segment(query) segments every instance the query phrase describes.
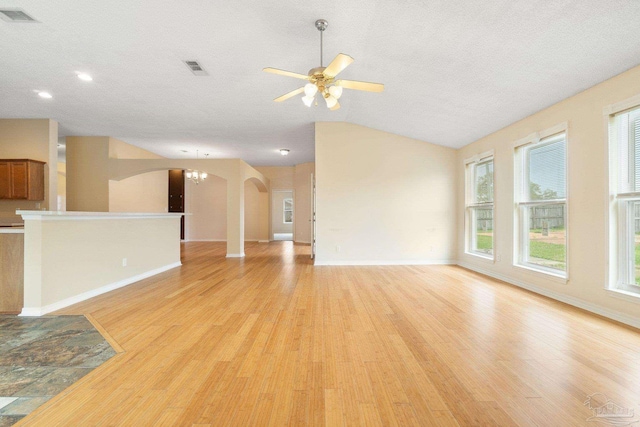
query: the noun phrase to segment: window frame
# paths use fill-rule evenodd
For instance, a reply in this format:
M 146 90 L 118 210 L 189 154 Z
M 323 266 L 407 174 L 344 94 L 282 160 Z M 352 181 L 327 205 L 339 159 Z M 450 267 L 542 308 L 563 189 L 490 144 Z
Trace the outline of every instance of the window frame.
M 487 152 L 479 154 L 465 160 L 464 164 L 465 172 L 465 254 L 474 256 L 494 262 L 496 258 L 496 233 L 495 206 L 496 202 L 495 197 L 496 192 L 495 187 L 496 182 L 495 177 L 495 164 L 494 151 L 492 150 Z M 475 247 L 476 225 L 475 217 L 477 209 L 487 209 L 489 206 L 492 211 L 493 230 L 492 245 L 492 253 L 478 251 L 473 249 Z M 476 171 L 477 166 L 489 162 L 493 162 L 493 200 L 490 202 L 476 202 L 476 187 L 475 183 Z
M 640 201 L 640 188 L 627 188 L 624 192 L 620 185 L 620 176 L 623 172 L 629 180 L 635 177 L 635 152 L 630 152 L 637 141 L 626 141 L 629 152 L 626 158 L 626 165 L 623 165 L 623 160 L 620 154 L 621 150 L 617 117 L 621 115 L 635 112 L 640 115 L 640 94 L 629 99 L 607 107 L 603 111 L 607 131 L 606 138 L 609 189 L 607 200 L 608 205 L 607 214 L 607 258 L 609 262 L 609 272 L 605 285 L 606 289 L 634 302 L 640 302 L 640 286 L 630 283 L 629 277 L 635 277 L 635 260 L 630 262 L 635 256 L 635 238 L 631 239 L 631 233 L 635 236 L 635 216 L 633 212 L 633 204 Z M 625 131 L 628 135 L 632 133 L 631 122 Z
M 568 123 L 564 122 L 540 132 L 533 133 L 526 137 L 514 142 L 514 225 L 513 266 L 561 279 L 564 283 L 568 283 L 570 266 L 569 259 L 570 250 L 569 203 L 570 198 L 569 183 L 569 128 Z M 533 206 L 557 205 L 564 204 L 565 252 L 565 270 L 561 270 L 528 262 L 529 255 L 528 234 L 529 230 L 528 209 Z M 529 184 L 529 153 L 531 149 L 554 143 L 553 138 L 564 133 L 565 149 L 565 197 L 561 198 L 545 200 L 531 200 Z
M 284 199 L 283 200 L 283 224 L 293 224 L 294 209 L 293 202 L 293 198 L 286 198 Z M 291 221 L 286 221 L 286 216 L 287 212 L 291 212 Z M 288 202 L 292 203 L 290 204 L 291 208 L 287 210 L 286 206 L 287 202 Z

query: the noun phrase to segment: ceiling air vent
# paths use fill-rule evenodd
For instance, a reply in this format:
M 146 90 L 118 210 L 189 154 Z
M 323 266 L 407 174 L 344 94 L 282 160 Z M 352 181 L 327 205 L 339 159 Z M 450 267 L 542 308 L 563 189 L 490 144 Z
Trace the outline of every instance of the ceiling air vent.
M 30 16 L 22 10 L 18 9 L 0 9 L 0 19 L 9 22 L 18 23 L 39 22 Z
M 184 60 L 183 62 L 187 65 L 193 74 L 197 76 L 204 76 L 208 75 L 208 74 L 197 61 L 193 60 Z

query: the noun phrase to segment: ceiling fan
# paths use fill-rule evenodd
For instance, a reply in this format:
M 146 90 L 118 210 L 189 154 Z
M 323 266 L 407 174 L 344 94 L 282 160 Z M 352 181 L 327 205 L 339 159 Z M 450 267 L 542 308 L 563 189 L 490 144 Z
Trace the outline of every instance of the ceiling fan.
M 304 92 L 305 96 L 301 99 L 308 108 L 312 105 L 318 93 L 325 99 L 327 106 L 330 110 L 336 110 L 340 108 L 338 100 L 342 94 L 343 88 L 357 90 L 375 92 L 381 92 L 385 89 L 383 84 L 348 80 L 336 80 L 335 77 L 355 60 L 348 55 L 339 53 L 327 67 L 323 67 L 323 33 L 329 24 L 325 19 L 320 19 L 315 22 L 315 26 L 320 32 L 320 67 L 312 68 L 307 75 L 297 73 L 273 68 L 264 68 L 263 71 L 309 81 L 306 85 L 274 99 L 275 102 L 281 102 Z

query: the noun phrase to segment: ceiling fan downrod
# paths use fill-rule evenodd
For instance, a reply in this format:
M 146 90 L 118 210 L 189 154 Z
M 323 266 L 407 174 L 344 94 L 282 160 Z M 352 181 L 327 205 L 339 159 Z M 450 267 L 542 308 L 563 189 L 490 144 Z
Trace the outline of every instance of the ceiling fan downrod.
M 327 21 L 323 19 L 318 19 L 315 23 L 316 28 L 317 28 L 320 33 L 320 66 L 322 69 L 323 65 L 323 33 L 326 29 L 328 25 L 328 21 Z

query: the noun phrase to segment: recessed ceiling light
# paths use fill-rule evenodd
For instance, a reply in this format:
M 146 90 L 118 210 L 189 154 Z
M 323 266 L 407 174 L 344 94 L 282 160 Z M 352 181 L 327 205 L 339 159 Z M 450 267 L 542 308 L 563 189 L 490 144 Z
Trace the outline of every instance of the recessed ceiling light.
M 290 150 L 288 149 L 280 149 L 280 154 L 283 156 L 285 156 L 289 154 Z
M 92 81 L 93 79 L 89 74 L 85 73 L 78 72 L 77 74 L 78 78 L 84 81 Z
M 39 91 L 38 94 L 41 98 L 50 99 L 52 98 L 52 95 L 50 93 L 42 91 Z

